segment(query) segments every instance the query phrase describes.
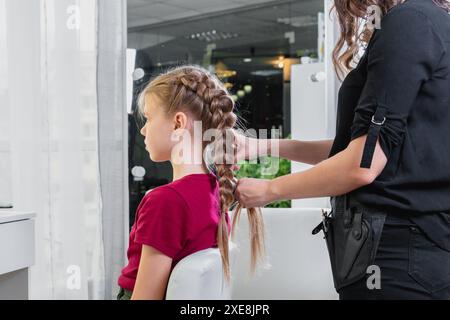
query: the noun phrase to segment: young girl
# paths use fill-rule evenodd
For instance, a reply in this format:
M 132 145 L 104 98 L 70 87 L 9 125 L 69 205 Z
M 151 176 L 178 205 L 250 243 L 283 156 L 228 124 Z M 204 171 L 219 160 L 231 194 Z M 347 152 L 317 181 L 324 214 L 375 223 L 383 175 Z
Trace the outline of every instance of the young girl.
M 123 269 L 118 281 L 121 290 L 117 299 L 164 299 L 168 280 L 174 266 L 183 258 L 198 251 L 219 246 L 225 278 L 230 279 L 228 255 L 228 242 L 231 226 L 228 214 L 229 207 L 234 202 L 232 162 L 216 163 L 216 174 L 211 174 L 201 157 L 207 142 L 186 138 L 186 131 L 192 138 L 194 134 L 194 122 L 201 123 L 202 133 L 210 129 L 215 129 L 224 134 L 236 125 L 236 116 L 233 112 L 234 106 L 233 100 L 221 82 L 206 70 L 195 66 L 182 66 L 161 75 L 150 82 L 140 95 L 139 108 L 147 121 L 141 131 L 145 138 L 145 145 L 151 159 L 156 162 L 171 161 L 173 168 L 173 182 L 154 189 L 145 196 L 138 207 L 134 224 L 130 234 L 128 255 L 128 265 Z M 250 227 L 252 258 L 252 270 L 264 251 L 262 218 L 259 210 L 249 208 L 248 212 Z M 194 154 L 200 150 L 200 161 L 196 162 L 186 157 L 179 158 L 179 154 Z M 240 213 L 239 205 L 232 221 L 234 225 Z

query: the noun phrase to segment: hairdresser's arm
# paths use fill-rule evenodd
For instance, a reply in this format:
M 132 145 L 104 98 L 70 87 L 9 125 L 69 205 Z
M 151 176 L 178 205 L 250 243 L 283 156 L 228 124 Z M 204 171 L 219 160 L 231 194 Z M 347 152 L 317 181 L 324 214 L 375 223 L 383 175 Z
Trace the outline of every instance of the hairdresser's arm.
M 387 159 L 378 142 L 377 142 L 370 169 L 364 168 L 360 168 L 360 163 L 367 134 L 351 141 L 348 147 L 344 150 L 330 158 L 323 161 L 314 167 L 304 171 L 279 177 L 273 180 L 264 180 L 243 178 L 239 180 L 236 192 L 237 198 L 244 207 L 261 207 L 274 201 L 289 199 L 296 199 L 320 197 L 333 196 L 344 194 L 368 184 L 372 183 L 375 179 L 382 171 L 387 163 Z
M 332 145 L 334 140 L 303 141 L 288 139 L 259 139 L 247 137 L 241 135 L 237 135 L 238 148 L 239 152 L 238 154 L 239 160 L 245 159 L 250 160 L 269 155 L 271 154 L 275 156 L 293 161 L 314 165 L 328 158 Z
M 136 281 L 131 300 L 160 300 L 164 299 L 166 289 L 171 270 L 172 259 L 150 246 L 143 245 L 140 263 Z

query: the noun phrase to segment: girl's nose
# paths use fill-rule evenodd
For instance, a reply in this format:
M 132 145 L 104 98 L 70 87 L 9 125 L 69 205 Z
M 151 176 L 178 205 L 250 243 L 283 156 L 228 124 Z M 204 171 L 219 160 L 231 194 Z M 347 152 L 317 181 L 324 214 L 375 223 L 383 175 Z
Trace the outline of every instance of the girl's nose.
M 145 124 L 141 129 L 140 131 L 141 135 L 145 136 Z

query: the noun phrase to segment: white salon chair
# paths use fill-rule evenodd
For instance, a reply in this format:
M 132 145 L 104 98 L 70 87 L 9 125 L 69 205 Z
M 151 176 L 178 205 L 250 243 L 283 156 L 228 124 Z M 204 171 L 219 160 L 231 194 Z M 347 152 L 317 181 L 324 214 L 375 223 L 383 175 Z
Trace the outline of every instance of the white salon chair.
M 190 255 L 181 260 L 173 269 L 169 279 L 166 295 L 166 300 L 227 300 L 231 299 L 231 282 L 228 284 L 224 277 L 220 252 L 218 248 L 209 248 Z M 234 244 L 230 243 L 229 249 L 230 263 L 230 268 L 232 272 L 236 254 L 236 248 Z

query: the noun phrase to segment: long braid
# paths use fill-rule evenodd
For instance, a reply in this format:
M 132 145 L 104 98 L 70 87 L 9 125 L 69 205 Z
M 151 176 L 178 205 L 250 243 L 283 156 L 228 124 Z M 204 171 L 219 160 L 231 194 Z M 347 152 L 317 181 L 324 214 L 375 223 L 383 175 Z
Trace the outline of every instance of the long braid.
M 234 102 L 224 89 L 205 89 L 204 99 L 209 105 L 209 112 L 211 116 L 211 121 L 210 126 L 218 129 L 222 131 L 222 147 L 224 158 L 222 162 L 216 165 L 219 180 L 221 203 L 221 227 L 219 227 L 219 242 L 228 243 L 228 235 L 226 232 L 226 225 L 225 218 L 230 206 L 234 200 L 233 192 L 235 179 L 232 168 L 237 151 L 235 145 L 228 142 L 227 137 L 228 131 L 235 126 L 237 118 L 233 112 Z M 265 255 L 264 234 L 264 225 L 261 210 L 258 208 L 248 208 L 247 212 L 249 223 L 249 234 L 251 246 L 251 274 L 255 271 L 258 261 L 262 259 Z M 228 246 L 223 246 L 223 257 L 225 274 L 229 274 L 228 251 Z M 234 236 L 234 230 L 241 213 L 242 206 L 239 203 L 233 216 L 232 228 Z
M 232 169 L 232 162 L 225 159 L 220 164 L 216 164 L 220 198 L 220 219 L 217 237 L 218 246 L 221 252 L 222 262 L 225 277 L 228 281 L 230 278 L 229 251 L 229 232 L 227 218 L 229 208 L 234 201 L 233 188 L 234 175 Z M 202 80 L 207 83 L 207 87 L 204 91 L 203 98 L 206 104 L 202 118 L 208 127 L 217 129 L 224 136 L 229 128 L 233 128 L 236 122 L 236 116 L 233 112 L 234 102 L 224 89 L 217 88 L 215 83 L 205 76 Z M 227 151 L 226 140 L 224 138 L 222 148 Z M 212 83 L 216 86 L 211 87 Z

